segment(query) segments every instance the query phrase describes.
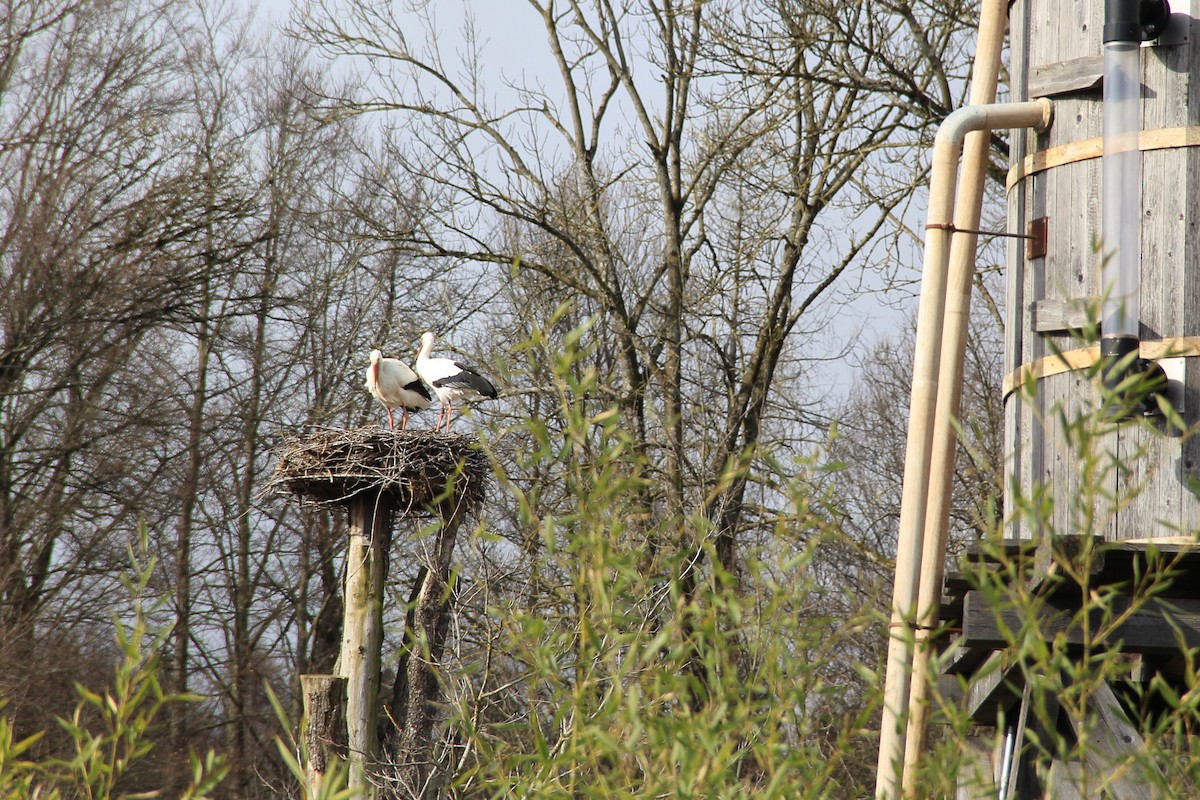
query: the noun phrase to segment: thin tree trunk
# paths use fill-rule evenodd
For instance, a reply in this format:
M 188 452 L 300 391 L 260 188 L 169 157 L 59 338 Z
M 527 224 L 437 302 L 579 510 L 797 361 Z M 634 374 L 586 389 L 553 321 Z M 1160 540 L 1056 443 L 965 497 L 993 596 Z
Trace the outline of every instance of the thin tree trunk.
M 452 556 L 461 519 L 452 497 L 439 507 L 441 522 L 426 563 L 420 569 L 410 601 L 403 648 L 399 662 L 389 710 L 396 724 L 390 749 L 399 798 L 417 798 L 424 796 L 434 776 L 433 731 L 437 706 L 443 698 L 437 672 L 448 633 L 451 603 L 449 580 Z
M 188 419 L 188 466 L 180 491 L 180 514 L 176 531 L 175 554 L 175 607 L 174 652 L 171 666 L 173 679 L 172 688 L 176 693 L 185 694 L 189 687 L 189 658 L 191 634 L 191 579 L 192 575 L 191 554 L 195 510 L 200 492 L 199 486 L 202 467 L 202 430 L 207 393 L 210 343 L 210 326 L 207 316 L 209 289 L 207 279 L 204 286 L 203 314 L 196 337 L 197 351 L 196 373 Z M 177 753 L 184 753 L 186 709 L 173 704 L 170 718 L 175 749 Z

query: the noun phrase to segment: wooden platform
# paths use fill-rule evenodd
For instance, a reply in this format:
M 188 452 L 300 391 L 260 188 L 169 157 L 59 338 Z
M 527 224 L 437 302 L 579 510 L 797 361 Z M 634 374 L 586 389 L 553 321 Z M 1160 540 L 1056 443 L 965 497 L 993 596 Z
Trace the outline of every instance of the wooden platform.
M 1008 797 L 1039 797 L 1044 791 L 1068 791 L 1071 776 L 1109 764 L 1125 763 L 1143 742 L 1138 722 L 1170 709 L 1166 694 L 1181 695 L 1194 688 L 1185 681 L 1200 643 L 1200 545 L 1178 541 L 1107 542 L 1092 537 L 1060 537 L 1051 544 L 1019 539 L 976 543 L 947 568 L 942 613 L 943 626 L 937 640 L 941 655 L 940 696 L 964 709 L 976 726 L 999 727 L 1013 740 L 1026 743 L 1028 736 L 1088 736 L 1087 761 L 1046 761 L 1034 768 L 1022 747 L 1007 766 Z M 1059 710 L 1057 697 L 1038 697 L 1040 720 L 1033 720 L 1027 675 L 1045 676 L 1045 661 L 1026 654 L 1045 652 L 1050 641 L 1071 665 L 1046 685 L 1069 686 L 1078 676 L 1072 670 L 1099 655 L 1109 660 L 1108 680 L 1085 688 L 1086 712 Z M 1139 783 L 1157 783 L 1156 777 L 1130 772 L 1114 796 L 1139 797 Z M 998 763 L 991 768 L 999 786 L 1001 769 Z M 1113 653 L 1119 654 L 1118 671 L 1111 670 Z
M 1020 682 L 992 668 L 1001 662 L 1017 666 L 1010 647 L 1017 632 L 1035 629 L 1044 639 L 1064 635 L 1067 644 L 1082 649 L 1101 647 L 1141 656 L 1140 672 L 1148 676 L 1155 674 L 1181 686 L 1185 667 L 1181 647 L 1200 648 L 1200 545 L 1176 543 L 1085 541 L 1081 536 L 1056 541 L 1054 553 L 1030 540 L 1004 540 L 994 544 L 974 544 L 963 554 L 963 564 L 948 565 L 942 610 L 943 630 L 938 646 L 949 656 L 940 683 L 943 693 L 961 694 L 959 677 L 982 671 L 991 675 L 973 685 L 965 699 L 972 717 L 982 724 L 994 724 L 997 710 L 1011 704 L 1020 690 Z M 989 598 L 995 590 L 981 587 L 969 576 L 970 567 L 982 568 L 994 576 L 1002 570 L 1028 601 L 997 608 Z M 1021 608 L 1036 607 L 1038 619 L 1026 621 Z M 1063 564 L 1076 564 L 1075 574 Z M 1086 596 L 1089 608 L 1082 614 Z

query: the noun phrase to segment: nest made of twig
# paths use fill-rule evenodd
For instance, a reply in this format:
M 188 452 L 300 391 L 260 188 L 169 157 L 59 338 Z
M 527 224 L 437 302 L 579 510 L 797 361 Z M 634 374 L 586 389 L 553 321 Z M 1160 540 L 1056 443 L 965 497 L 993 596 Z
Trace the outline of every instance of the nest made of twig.
M 321 429 L 285 440 L 278 451 L 276 468 L 267 489 L 294 495 L 305 501 L 325 505 L 344 505 L 363 492 L 383 492 L 393 496 L 401 514 L 424 514 L 450 496 L 457 508 L 475 510 L 483 503 L 489 461 L 474 436 L 426 431 L 399 431 L 378 427 L 354 429 Z

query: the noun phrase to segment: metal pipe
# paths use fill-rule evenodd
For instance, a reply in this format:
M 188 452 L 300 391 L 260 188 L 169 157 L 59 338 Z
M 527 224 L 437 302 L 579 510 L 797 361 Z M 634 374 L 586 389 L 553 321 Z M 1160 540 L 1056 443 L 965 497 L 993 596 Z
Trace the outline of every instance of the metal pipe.
M 967 133 L 974 131 L 1048 125 L 1053 110 L 1049 100 L 1041 99 L 1020 103 L 965 106 L 949 115 L 940 126 L 933 145 L 926 242 L 919 304 L 897 551 L 896 579 L 894 585 L 877 776 L 876 798 L 894 798 L 902 781 L 912 660 L 925 533 L 926 503 L 930 481 L 935 406 L 937 398 L 950 247 L 954 225 L 954 211 L 958 163 Z
M 926 503 L 924 541 L 937 543 L 932 547 L 923 546 L 918 584 L 917 623 L 915 628 L 902 783 L 905 798 L 915 797 L 917 768 L 924 745 L 928 715 L 929 632 L 938 625 L 945 546 L 937 525 L 944 517 L 948 523 L 951 471 L 934 469 Z M 950 364 L 958 364 L 957 373 L 961 376 L 964 347 L 957 344 L 960 337 L 964 344 L 977 242 L 976 233 L 961 233 L 952 239 L 949 256 L 947 295 L 940 350 L 930 463 L 953 463 L 956 439 L 951 425 L 944 425 L 944 396 L 949 388 L 953 396 L 953 412 L 956 416 L 961 396 L 961 379 L 956 377 Z M 990 104 L 995 100 L 1008 17 L 1007 0 L 986 0 L 981 4 L 977 50 L 972 68 L 969 104 L 975 106 Z M 991 130 L 986 128 L 969 132 L 965 137 L 953 221 L 958 231 L 978 231 L 990 152 Z
M 1016 746 L 1017 726 L 1006 726 L 998 780 L 998 800 L 1007 800 L 1010 778 L 1011 768 Z

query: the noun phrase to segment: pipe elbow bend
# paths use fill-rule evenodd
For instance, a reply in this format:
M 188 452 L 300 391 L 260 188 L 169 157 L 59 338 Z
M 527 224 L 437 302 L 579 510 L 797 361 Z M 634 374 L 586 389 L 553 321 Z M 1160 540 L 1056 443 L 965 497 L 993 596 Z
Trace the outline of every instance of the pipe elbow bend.
M 1049 127 L 1053 118 L 1053 102 L 1043 97 L 1028 101 L 965 106 L 956 110 L 947 116 L 939 128 L 934 143 L 935 149 L 948 147 L 956 151 L 960 149 L 967 133 L 980 130 L 991 129 L 1032 128 L 1041 133 Z

